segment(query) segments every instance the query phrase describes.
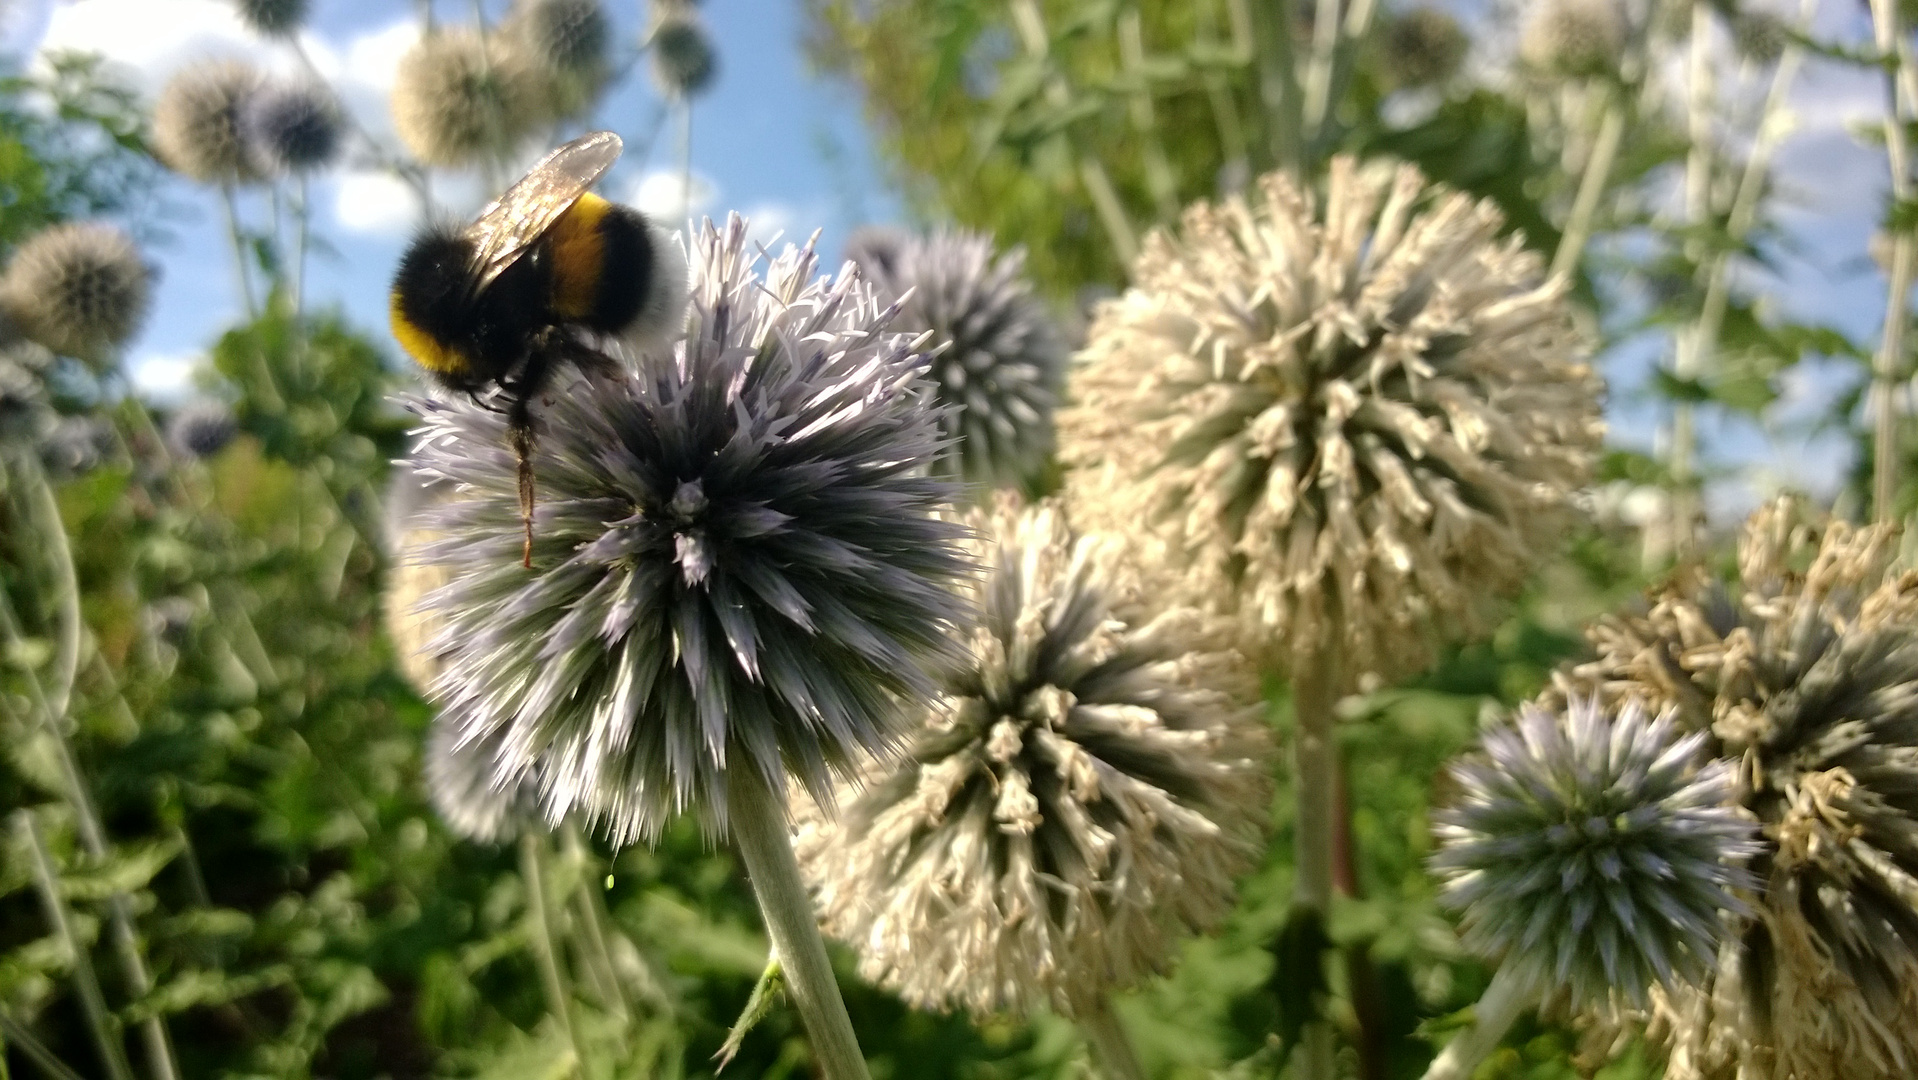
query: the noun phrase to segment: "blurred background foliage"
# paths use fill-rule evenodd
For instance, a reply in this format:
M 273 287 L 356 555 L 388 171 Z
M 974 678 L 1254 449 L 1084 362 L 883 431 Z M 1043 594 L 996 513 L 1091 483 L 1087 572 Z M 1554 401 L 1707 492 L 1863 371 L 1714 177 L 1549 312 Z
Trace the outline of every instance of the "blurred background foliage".
M 283 266 L 255 258 L 276 299 L 210 346 L 199 390 L 229 405 L 237 435 L 206 457 L 182 452 L 120 373 L 44 356 L 62 442 L 10 440 L 0 499 L 0 805 L 0 1075 L 60 1075 L 50 1057 L 90 1075 L 145 1075 L 157 1020 L 185 1077 L 705 1076 L 764 965 L 767 946 L 735 860 L 684 821 L 655 848 L 609 851 L 567 834 L 483 846 L 455 838 L 425 804 L 419 754 L 431 710 L 401 674 L 380 617 L 390 556 L 381 509 L 408 419 L 391 398 L 409 376 L 383 329 L 286 303 Z M 1685 168 L 1696 144 L 1666 98 L 1658 61 L 1682 46 L 1684 3 L 1657 3 L 1633 21 L 1623 63 L 1549 88 L 1478 78 L 1462 23 L 1451 56 L 1406 53 L 1407 23 L 1431 10 L 1386 4 L 1362 21 L 1325 75 L 1324 122 L 1310 125 L 1298 85 L 1275 86 L 1269 63 L 1307 63 L 1314 5 L 1217 0 L 806 0 L 814 62 L 857 90 L 908 204 L 927 221 L 956 222 L 1028 248 L 1030 271 L 1067 316 L 1120 287 L 1141 237 L 1192 201 L 1237 191 L 1275 166 L 1309 167 L 1342 150 L 1406 158 L 1437 180 L 1496 200 L 1514 231 L 1550 259 L 1566 230 L 1609 108 L 1630 133 L 1604 175 L 1591 232 L 1611 239 L 1583 261 L 1579 288 L 1601 346 L 1679 335 L 1697 322 L 1717 257 L 1778 258 L 1767 186 L 1741 228 L 1726 194 L 1695 219 L 1659 211 L 1650 188 Z M 1424 677 L 1344 703 L 1350 828 L 1327 943 L 1288 930 L 1293 795 L 1281 768 L 1269 850 L 1220 934 L 1188 943 L 1176 973 L 1119 1004 L 1154 1077 L 1275 1077 L 1319 987 L 1352 1049 L 1346 1070 L 1368 1080 L 1415 1078 L 1488 981 L 1435 904 L 1426 813 L 1482 720 L 1543 687 L 1553 666 L 1580 652 L 1579 627 L 1654 581 L 1693 524 L 1618 513 L 1628 496 L 1666 507 L 1712 478 L 1710 469 L 1622 450 L 1608 457 L 1589 523 L 1489 640 L 1457 649 Z M 0 79 L 0 255 L 48 223 L 107 216 L 148 237 L 172 227 L 152 198 L 143 104 L 75 57 L 41 73 Z M 1731 288 L 1710 367 L 1664 370 L 1654 387 L 1670 406 L 1766 416 L 1789 369 L 1811 357 L 1850 361 L 1856 388 L 1816 421 L 1854 434 L 1861 448 L 1850 505 L 1866 500 L 1871 431 L 1857 418 L 1873 349 Z M 838 954 L 852 1014 L 876 1077 L 972 1080 L 1086 1076 L 1086 1053 L 1070 1024 L 916 1013 L 859 982 Z M 1478 1075 L 1502 1080 L 1659 1075 L 1654 1054 L 1632 1046 L 1600 1069 L 1572 1025 L 1525 1022 Z M 809 1055 L 794 1014 L 778 1007 L 746 1037 L 726 1076 L 808 1076 Z M 569 1005 L 554 1011 L 542 989 L 541 941 L 554 943 Z M 1704 170 L 1734 188 L 1750 146 L 1723 142 Z M 1271 685 L 1272 719 L 1282 738 L 1290 719 L 1285 686 Z M 124 1062 L 105 1070 L 94 1033 L 102 1025 Z M 1724 126 L 1753 120 L 1730 103 L 1709 119 Z M 1748 15 L 1726 0 L 1713 15 L 1734 27 Z M 88 1016 L 90 980 L 108 1014 Z

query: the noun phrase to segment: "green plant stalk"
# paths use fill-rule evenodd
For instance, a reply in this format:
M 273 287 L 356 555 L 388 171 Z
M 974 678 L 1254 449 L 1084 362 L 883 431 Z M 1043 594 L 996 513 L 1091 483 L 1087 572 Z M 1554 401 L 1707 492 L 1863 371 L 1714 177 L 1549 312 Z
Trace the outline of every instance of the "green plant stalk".
M 1590 238 L 1598 205 L 1608 183 L 1624 129 L 1624 109 L 1615 92 L 1608 91 L 1591 151 L 1587 157 L 1573 205 L 1550 268 L 1550 276 L 1570 278 L 1575 274 L 1584 250 Z
M 1459 1033 L 1432 1062 L 1421 1080 L 1469 1080 L 1477 1068 L 1496 1047 L 1518 1017 L 1538 1000 L 1535 990 L 1509 967 L 1500 967 L 1478 1002 L 1474 1005 L 1471 1025 Z
M 735 766 L 728 770 L 728 819 L 733 842 L 740 853 L 788 987 L 807 1030 L 823 1080 L 871 1080 L 817 926 L 817 917 L 793 855 L 783 794 L 770 788 L 746 754 L 738 753 Z
M 1688 69 L 1688 132 L 1690 143 L 1685 172 L 1685 210 L 1687 222 L 1695 228 L 1703 228 L 1711 218 L 1710 187 L 1712 163 L 1711 130 L 1714 96 L 1712 84 L 1711 9 L 1708 0 L 1692 0 L 1692 19 Z M 1700 505 L 1696 476 L 1696 411 L 1692 403 L 1680 401 L 1674 407 L 1669 460 L 1672 482 L 1670 532 L 1674 552 L 1682 559 L 1694 548 Z M 1681 380 L 1694 380 L 1704 375 L 1706 362 L 1697 333 L 1684 333 L 1675 341 L 1674 374 Z M 1695 240 L 1686 249 L 1694 265 L 1703 266 L 1707 255 Z
M 633 1011 L 611 955 L 608 935 L 593 895 L 598 883 L 597 864 L 579 837 L 577 830 L 570 822 L 561 829 L 562 855 L 577 866 L 577 886 L 570 891 L 569 903 L 575 910 L 575 920 L 584 939 L 580 951 L 583 962 L 608 1007 L 625 1023 L 631 1020 Z
M 22 672 L 43 725 L 52 738 L 82 845 L 91 857 L 102 861 L 109 855 L 104 830 L 62 724 L 70 698 L 71 678 L 57 699 L 48 696 L 37 675 L 29 669 Z M 39 465 L 25 455 L 19 456 L 36 489 L 42 512 L 54 515 L 41 529 L 59 565 L 55 581 L 63 625 L 80 626 L 79 599 L 70 550 L 51 487 Z M 129 992 L 136 998 L 144 997 L 153 988 L 134 928 L 128 896 L 117 889 L 106 897 L 109 922 L 116 956 Z M 156 1015 L 141 1023 L 142 1039 L 155 1080 L 180 1080 L 166 1024 Z M 0 626 L 10 647 L 18 644 L 23 634 L 8 596 L 0 589 Z M 61 709 L 53 711 L 56 699 Z
M 557 942 L 548 910 L 544 866 L 546 844 L 544 836 L 529 828 L 520 839 L 520 864 L 528 899 L 529 913 L 532 923 L 532 945 L 550 1010 L 567 1038 L 582 1072 L 586 1063 L 571 1015 L 570 994 L 559 968 Z
M 1295 822 L 1295 908 L 1315 914 L 1323 922 L 1331 907 L 1334 885 L 1335 834 L 1337 827 L 1337 778 L 1339 767 L 1333 730 L 1336 695 L 1333 661 L 1326 649 L 1321 649 L 1293 675 Z M 1321 1017 L 1305 1025 L 1301 1035 L 1299 1080 L 1331 1080 L 1333 1075 L 1334 1033 L 1330 1021 Z
M 1147 1076 L 1130 1039 L 1106 997 L 1102 997 L 1094 1003 L 1079 1010 L 1075 1021 L 1085 1037 L 1106 1080 L 1147 1080 Z
M 1250 19 L 1256 56 L 1256 77 L 1269 157 L 1265 167 L 1297 168 L 1301 161 L 1303 144 L 1298 123 L 1300 112 L 1296 99 L 1298 92 L 1292 36 L 1294 0 L 1254 0 L 1250 5 Z
M 1880 522 L 1891 521 L 1898 486 L 1897 416 L 1892 395 L 1903 363 L 1915 253 L 1910 227 L 1900 227 L 1893 235 L 1893 247 L 1881 343 L 1873 362 L 1873 517 Z M 1888 97 L 1884 128 L 1892 198 L 1901 205 L 1909 205 L 1911 186 L 1907 132 L 1912 110 L 1918 103 L 1907 91 L 1911 65 L 1908 45 L 1904 42 L 1896 0 L 1870 0 L 1877 49 L 1896 65 L 1886 76 Z
M 1129 101 L 1130 119 L 1140 138 L 1143 163 L 1148 186 L 1152 194 L 1158 220 L 1162 223 L 1172 221 L 1178 214 L 1177 184 L 1157 126 L 1145 53 L 1142 18 L 1137 4 L 1127 7 L 1120 16 L 1118 27 L 1119 49 L 1123 65 L 1129 77 L 1136 85 Z
M 41 1069 L 56 1080 L 85 1080 L 79 1073 L 67 1065 L 33 1035 L 31 1031 L 8 1015 L 4 1010 L 0 1010 L 0 1059 L 4 1058 L 4 1047 L 10 1043 L 18 1048 Z M 5 1073 L 0 1071 L 0 1077 L 5 1077 Z
M 249 266 L 249 257 L 241 232 L 234 188 L 231 183 L 223 183 L 220 188 L 222 209 L 226 230 L 234 259 L 238 284 L 249 322 L 258 320 L 260 312 Z
M 31 809 L 21 808 L 15 814 L 16 823 L 26 838 L 32 854 L 37 885 L 48 922 L 69 951 L 73 964 L 72 976 L 89 1029 L 111 1080 L 132 1080 L 133 1075 L 117 1032 L 117 1025 L 107 1008 L 89 955 L 73 931 L 70 918 L 60 894 L 57 875 Z
M 1308 58 L 1303 90 L 1303 142 L 1309 146 L 1317 139 L 1329 109 L 1329 100 L 1335 56 L 1340 39 L 1339 0 L 1315 0 L 1312 48 Z

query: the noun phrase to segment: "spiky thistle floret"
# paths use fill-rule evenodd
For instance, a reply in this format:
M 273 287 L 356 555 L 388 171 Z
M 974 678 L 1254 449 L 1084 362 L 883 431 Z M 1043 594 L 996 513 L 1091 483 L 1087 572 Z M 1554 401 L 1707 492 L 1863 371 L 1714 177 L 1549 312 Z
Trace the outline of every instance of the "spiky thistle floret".
M 663 94 L 676 98 L 687 98 L 697 95 L 709 87 L 717 73 L 717 57 L 711 37 L 697 11 L 689 5 L 671 3 L 659 5 L 649 41 L 653 79 Z
M 1616 70 L 1623 53 L 1627 29 L 1623 5 L 1616 0 L 1548 0 L 1533 6 L 1521 34 L 1520 55 L 1526 64 L 1539 71 L 1574 78 L 1600 76 Z
M 963 660 L 941 674 L 941 692 L 906 743 L 905 754 L 868 763 L 861 793 L 846 793 L 836 818 L 814 814 L 802 822 L 796 847 L 828 930 L 860 951 L 862 973 L 923 1007 L 1023 1011 L 1049 1003 L 1069 1012 L 1168 968 L 1180 937 L 1214 925 L 1232 906 L 1234 879 L 1256 857 L 1270 788 L 1257 681 L 1208 617 L 1190 606 L 1156 610 L 1135 558 L 1113 537 L 1077 536 L 1050 504 L 1026 511 L 1003 499 L 995 511 L 972 514 L 984 575 L 970 586 L 982 611 Z
M 851 257 L 868 256 L 860 266 L 886 299 L 901 298 L 900 328 L 933 331 L 935 344 L 944 346 L 931 368 L 942 399 L 953 407 L 946 415 L 954 450 L 940 461 L 942 471 L 981 486 L 1015 486 L 1039 472 L 1052 448 L 1052 416 L 1067 359 L 1065 344 L 1052 319 L 1024 276 L 1024 250 L 998 255 L 989 237 L 955 231 L 905 239 L 885 258 L 876 250 L 855 249 Z
M 1461 795 L 1434 816 L 1440 848 L 1432 860 L 1446 904 L 1462 911 L 1465 946 L 1510 968 L 1544 992 L 1562 988 L 1580 1007 L 1622 998 L 1643 1005 L 1653 985 L 1674 986 L 1708 973 L 1731 930 L 1724 915 L 1746 911 L 1736 892 L 1755 883 L 1742 865 L 1757 849 L 1754 824 L 1733 805 L 1738 788 L 1730 761 L 1700 762 L 1709 739 L 1702 733 L 1685 734 L 1670 711 L 1653 718 L 1636 699 L 1615 711 L 1580 698 L 1561 714 L 1532 703 L 1522 708 L 1515 724 L 1486 732 L 1480 754 L 1465 758 L 1451 768 Z
M 540 115 L 543 89 L 524 56 L 469 27 L 443 27 L 422 37 L 400 60 L 389 100 L 396 131 L 409 150 L 424 164 L 442 167 L 462 167 L 504 156 L 514 148 Z
M 1575 518 L 1574 494 L 1587 479 L 1602 434 L 1598 381 L 1584 361 L 1561 282 L 1544 282 L 1540 261 L 1514 237 L 1501 239 L 1503 220 L 1493 205 L 1424 182 L 1412 167 L 1366 167 L 1339 157 L 1320 200 L 1277 173 L 1261 180 L 1254 199 L 1190 207 L 1178 232 L 1152 233 L 1134 267 L 1132 289 L 1100 307 L 1070 378 L 1059 438 L 1076 519 L 1115 531 L 1152 528 L 1191 569 L 1186 581 L 1203 603 L 1236 604 L 1248 649 L 1272 664 L 1298 666 L 1330 652 L 1346 685 L 1369 672 L 1390 680 L 1425 667 L 1437 641 L 1480 632 Z
M 1766 851 L 1753 864 L 1763 883 L 1758 917 L 1732 945 L 1717 977 L 1657 1003 L 1658 1024 L 1685 1053 L 1674 1055 L 1676 1079 L 1738 1074 L 1768 1080 L 1828 1080 L 1909 1074 L 1918 1068 L 1918 1026 L 1885 1019 L 1918 1015 L 1918 766 L 1918 576 L 1899 565 L 1900 530 L 1887 526 L 1858 527 L 1823 519 L 1789 496 L 1764 506 L 1749 520 L 1740 543 L 1737 578 L 1728 585 L 1701 571 L 1688 572 L 1654 595 L 1648 611 L 1607 617 L 1588 631 L 1598 657 L 1560 676 L 1561 692 L 1643 697 L 1713 737 L 1723 755 L 1740 761 L 1744 803 L 1762 825 Z
M 637 373 L 590 378 L 568 369 L 536 406 L 538 492 L 532 572 L 520 568 L 516 470 L 502 413 L 476 403 L 423 401 L 417 467 L 456 488 L 450 501 L 422 516 L 446 538 L 425 548 L 426 560 L 455 568 L 453 580 L 430 600 L 444 620 L 445 671 L 435 686 L 445 717 L 469 739 L 498 739 L 501 770 L 530 769 L 537 758 L 542 804 L 554 819 L 578 808 L 620 840 L 654 836 L 673 813 L 692 811 L 712 830 L 725 828 L 727 768 L 755 768 L 779 790 L 788 771 L 814 796 L 829 799 L 832 772 L 895 742 L 901 705 L 931 692 L 924 665 L 954 651 L 947 633 L 965 609 L 948 584 L 968 567 L 956 544 L 964 530 L 934 515 L 954 490 L 927 471 L 942 444 L 917 339 L 887 330 L 894 311 L 880 309 L 854 273 L 815 281 L 815 252 L 789 248 L 760 275 L 747 248 L 746 223 L 735 215 L 721 231 L 708 225 L 696 240 L 687 331 L 675 353 L 644 354 Z
M 101 222 L 58 224 L 32 236 L 15 251 L 0 281 L 0 293 L 10 317 L 28 338 L 55 353 L 80 358 L 96 368 L 105 366 L 144 323 L 150 304 L 150 270 L 131 238 L 119 229 Z
M 340 149 L 344 123 L 339 103 L 329 89 L 314 83 L 291 83 L 266 87 L 252 98 L 244 115 L 248 144 L 254 154 L 256 169 L 265 174 L 306 172 L 325 167 L 334 160 Z
M 497 843 L 513 839 L 523 827 L 539 822 L 539 811 L 530 776 L 503 788 L 499 787 L 501 772 L 494 758 L 498 748 L 487 741 L 468 742 L 459 728 L 439 717 L 431 725 L 424 749 L 422 771 L 430 803 L 450 830 L 462 838 L 479 843 Z
M 291 37 L 306 21 L 310 0 L 235 0 L 242 21 L 257 33 L 267 36 Z
M 1383 28 L 1381 40 L 1388 76 L 1399 86 L 1422 87 L 1446 82 L 1456 74 L 1470 48 L 1470 40 L 1455 18 L 1439 8 L 1421 5 L 1392 17 Z
M 173 414 L 168 423 L 167 441 L 176 452 L 194 458 L 209 458 L 226 447 L 238 432 L 233 410 L 225 402 L 209 398 L 202 398 L 185 404 Z
M 252 98 L 263 88 L 263 77 L 255 67 L 235 59 L 197 62 L 178 71 L 163 88 L 153 114 L 154 151 L 166 165 L 188 178 L 205 183 L 231 183 L 256 179 L 255 157 L 248 143 L 244 117 Z

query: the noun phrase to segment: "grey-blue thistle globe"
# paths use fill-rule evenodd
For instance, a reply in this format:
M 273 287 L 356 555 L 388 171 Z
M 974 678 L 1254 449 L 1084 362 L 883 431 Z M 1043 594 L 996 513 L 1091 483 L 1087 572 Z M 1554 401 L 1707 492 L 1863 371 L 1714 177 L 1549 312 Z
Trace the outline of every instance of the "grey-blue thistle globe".
M 885 297 L 901 299 L 900 328 L 931 331 L 942 350 L 934 359 L 932 373 L 942 399 L 950 405 L 946 428 L 954 449 L 941 460 L 941 469 L 975 485 L 1010 488 L 1035 475 L 1043 466 L 1053 442 L 1052 416 L 1067 360 L 1067 349 L 1058 328 L 1024 276 L 1024 251 L 997 254 L 989 237 L 971 233 L 943 232 L 905 240 L 887 257 L 869 242 L 849 252 Z
M 584 114 L 598 99 L 612 75 L 609 53 L 611 26 L 600 0 L 517 0 L 497 29 L 497 38 L 514 54 L 523 59 L 540 88 L 540 110 L 554 119 L 564 119 Z
M 1840 1080 L 1918 1074 L 1918 962 L 1918 629 L 1918 580 L 1900 549 L 1909 539 L 1893 525 L 1855 527 L 1812 510 L 1800 499 L 1782 496 L 1753 513 L 1740 540 L 1736 577 L 1728 582 L 1702 570 L 1687 571 L 1653 595 L 1648 609 L 1606 617 L 1587 631 L 1597 657 L 1561 676 L 1564 692 L 1643 697 L 1713 740 L 1717 753 L 1738 762 L 1741 802 L 1762 827 L 1764 850 L 1752 865 L 1760 880 L 1757 915 L 1728 946 L 1715 976 L 1655 1004 L 1653 1030 L 1673 1043 L 1671 1080 L 1704 1080 L 1733 1075 L 1761 1080 Z
M 1673 986 L 1708 974 L 1730 932 L 1726 915 L 1746 910 L 1736 891 L 1755 883 L 1742 864 L 1757 851 L 1754 824 L 1735 807 L 1736 777 L 1729 761 L 1702 761 L 1710 742 L 1703 732 L 1686 734 L 1671 711 L 1653 717 L 1636 699 L 1615 710 L 1581 697 L 1560 713 L 1532 703 L 1522 707 L 1514 724 L 1486 731 L 1480 752 L 1452 766 L 1460 794 L 1434 816 L 1439 848 L 1430 863 L 1443 884 L 1442 901 L 1462 911 L 1463 941 L 1470 950 L 1500 963 L 1542 992 L 1565 991 L 1577 1007 L 1604 1005 L 1616 995 L 1642 1006 L 1654 986 Z
M 422 771 L 430 803 L 450 830 L 464 839 L 487 844 L 513 840 L 522 827 L 539 819 L 532 783 L 524 777 L 503 790 L 497 786 L 501 772 L 493 759 L 498 747 L 491 741 L 463 741 L 463 731 L 440 717 L 431 724 L 423 755 Z
M 338 157 L 344 132 L 344 119 L 339 103 L 331 91 L 320 84 L 303 82 L 269 86 L 250 99 L 243 117 L 246 130 L 246 142 L 254 156 L 257 170 L 266 174 L 300 174 L 327 167 Z
M 241 20 L 256 33 L 271 37 L 292 37 L 306 21 L 311 0 L 234 0 Z
M 1182 937 L 1213 927 L 1232 907 L 1235 877 L 1250 867 L 1262 846 L 1271 746 L 1261 719 L 1258 681 L 1217 622 L 1192 606 L 1165 606 L 1141 559 L 1114 536 L 1076 534 L 1053 503 L 1024 509 L 1003 495 L 993 510 L 970 514 L 982 576 L 967 583 L 981 610 L 962 661 L 940 671 L 940 695 L 921 711 L 903 754 L 869 761 L 857 789 L 842 795 L 838 814 L 803 817 L 796 848 L 826 929 L 858 950 L 862 973 L 921 1007 L 1024 1011 L 1049 1005 L 1073 1014 L 1170 967 Z
M 150 305 L 151 271 L 131 238 L 121 229 L 98 221 L 55 225 L 32 236 L 17 248 L 0 280 L 0 300 L 9 318 L 27 338 L 53 352 L 81 359 L 99 371 L 111 366 L 119 351 L 143 326 Z
M 670 98 L 683 99 L 698 95 L 710 86 L 717 73 L 717 57 L 711 37 L 697 11 L 680 3 L 666 3 L 658 6 L 648 41 L 653 78 L 660 91 Z
M 175 452 L 191 458 L 207 458 L 216 454 L 230 443 L 237 433 L 237 424 L 232 410 L 226 403 L 213 399 L 199 399 L 183 405 L 170 418 L 167 427 L 167 441 Z
M 264 86 L 263 75 L 253 66 L 235 59 L 196 62 L 178 71 L 164 87 L 156 103 L 153 118 L 154 150 L 162 162 L 178 173 L 202 183 L 232 183 L 256 179 L 255 156 L 247 141 L 245 115 L 253 98 Z
M 932 693 L 926 665 L 952 657 L 951 629 L 967 612 L 949 585 L 967 570 L 959 525 L 936 515 L 954 491 L 929 469 L 942 443 L 920 338 L 889 331 L 893 316 L 852 273 L 818 280 L 812 248 L 789 248 L 758 273 L 743 219 L 696 236 L 686 333 L 673 350 L 644 353 L 636 370 L 589 377 L 568 368 L 534 406 L 538 497 L 531 571 L 520 566 L 516 464 L 497 403 L 422 400 L 414 467 L 451 487 L 447 500 L 419 517 L 443 538 L 422 547 L 423 561 L 450 568 L 451 580 L 425 601 L 444 627 L 434 643 L 444 669 L 433 687 L 443 715 L 465 741 L 493 744 L 496 791 L 534 773 L 544 814 L 555 820 L 577 810 L 619 841 L 653 837 L 674 813 L 694 812 L 710 830 L 726 828 L 728 770 L 753 768 L 777 792 L 789 774 L 814 797 L 830 799 L 833 772 L 896 742 L 905 704 Z

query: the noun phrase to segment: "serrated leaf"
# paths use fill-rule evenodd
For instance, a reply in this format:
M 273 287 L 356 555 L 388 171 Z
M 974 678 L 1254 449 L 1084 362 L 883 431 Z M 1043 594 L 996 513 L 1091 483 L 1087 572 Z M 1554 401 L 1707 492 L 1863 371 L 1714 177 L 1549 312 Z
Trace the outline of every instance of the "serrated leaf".
M 103 900 L 114 894 L 128 894 L 141 890 L 179 854 L 180 846 L 177 841 L 167 840 L 134 845 L 123 845 L 110 853 L 105 863 L 67 871 L 60 876 L 61 893 L 71 900 L 94 901 Z
M 491 1059 L 486 1068 L 477 1075 L 476 1080 L 563 1080 L 576 1074 L 579 1064 L 570 1040 L 554 1021 L 548 1016 L 533 1036 L 518 1035 L 507 1048 Z
M 242 975 L 231 975 L 219 970 L 190 970 L 173 977 L 141 999 L 127 1006 L 123 1014 L 130 1023 L 137 1023 L 153 1017 L 177 1013 L 193 1008 L 227 1003 L 271 987 L 286 985 L 293 980 L 292 968 L 285 965 L 275 965 L 256 972 Z
M 729 1030 L 723 1044 L 714 1056 L 716 1073 L 723 1070 L 737 1054 L 747 1033 L 770 1013 L 783 989 L 783 969 L 775 954 L 769 958 L 738 1018 Z

